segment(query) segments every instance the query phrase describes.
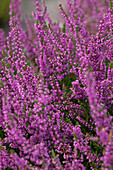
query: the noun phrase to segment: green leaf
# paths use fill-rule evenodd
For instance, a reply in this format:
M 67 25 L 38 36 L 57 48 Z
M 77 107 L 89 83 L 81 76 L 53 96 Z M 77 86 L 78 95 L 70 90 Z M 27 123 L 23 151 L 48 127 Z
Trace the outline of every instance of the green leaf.
M 46 106 L 42 106 L 43 111 L 45 107 Z
M 76 140 L 77 138 L 77 136 L 74 131 L 73 135 Z
M 4 88 L 4 85 L 2 81 L 0 81 L 1 87 Z
M 35 99 L 33 103 L 38 103 L 37 99 L 36 101 Z
M 37 82 L 37 87 L 39 84 L 39 82 Z
M 85 87 L 88 87 L 86 86 L 88 85 L 84 84 Z
M 59 4 L 59 7 L 62 7 L 62 4 Z
M 81 73 L 83 70 L 81 67 L 80 69 Z
M 105 58 L 106 67 L 107 65 L 108 67 L 108 63 L 110 63 L 110 59 L 109 61 L 108 58 Z
M 18 166 L 18 170 L 21 170 L 20 166 Z
M 69 123 L 70 123 L 70 119 L 66 117 L 66 122 Z
M 24 110 L 26 110 L 26 104 L 24 104 Z
M 10 113 L 9 116 L 10 120 L 12 120 L 12 117 Z
M 0 145 L 0 151 L 3 149 L 1 143 Z
M 110 68 L 113 68 L 113 61 L 111 62 L 110 63 Z
M 83 109 L 84 108 L 83 105 L 80 105 L 80 108 Z
M 52 150 L 52 155 L 54 159 L 55 157 L 55 153 L 53 149 Z
M 79 124 L 76 120 L 76 126 L 78 127 Z
M 25 115 L 23 115 L 23 119 L 25 120 Z
M 7 128 L 10 129 L 10 126 L 8 124 Z
M 65 23 L 63 25 L 62 32 L 65 33 L 66 32 Z
M 71 40 L 74 42 L 75 46 L 77 41 L 74 39 Z
M 12 149 L 10 149 L 10 153 L 14 154 L 16 152 Z
M 63 140 L 64 142 L 66 137 L 64 136 L 63 136 Z
M 88 54 L 88 51 L 86 49 L 86 54 Z
M 4 126 L 8 123 L 4 122 Z
M 112 0 L 108 0 L 110 1 L 110 6 L 112 10 L 113 4 Z
M 76 48 L 74 46 L 73 51 L 75 55 Z
M 37 115 L 40 116 L 40 112 L 37 112 Z
M 6 65 L 7 69 L 11 68 L 10 64 L 8 64 Z
M 23 78 L 22 74 L 20 72 L 20 77 Z
M 93 72 L 92 66 L 91 68 L 91 72 Z
M 62 123 L 60 123 L 61 128 L 62 127 Z
M 3 51 L 3 57 L 5 58 L 7 56 L 7 52 L 6 54 L 4 48 Z
M 4 61 L 3 60 L 2 62 L 3 68 L 5 65 Z
M 74 64 L 75 67 L 77 67 L 77 64 Z
M 27 69 L 27 65 L 23 66 L 22 67 L 25 72 Z
M 42 78 L 42 75 L 39 71 L 39 77 Z
M 28 116 L 29 118 L 32 114 L 32 111 L 30 109 Z
M 18 114 L 14 112 L 13 114 L 17 116 L 18 116 Z
M 45 170 L 45 165 L 46 161 L 44 160 L 43 159 L 42 165 Z
M 13 69 L 16 71 L 14 71 L 14 75 L 17 75 L 17 69 Z
M 63 96 L 65 99 L 66 93 L 65 91 Z
M 36 68 L 35 71 L 36 74 L 38 74 L 38 68 Z
M 39 23 L 38 18 L 36 22 L 38 26 Z

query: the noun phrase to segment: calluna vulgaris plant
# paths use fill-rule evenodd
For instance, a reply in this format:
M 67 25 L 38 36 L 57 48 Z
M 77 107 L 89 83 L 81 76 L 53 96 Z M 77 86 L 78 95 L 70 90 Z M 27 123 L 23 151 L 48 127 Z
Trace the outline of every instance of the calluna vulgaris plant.
M 104 170 L 113 169 L 113 7 L 112 0 L 67 0 L 67 5 L 68 9 L 64 10 L 61 4 L 58 7 L 64 22 L 62 29 L 58 23 L 53 23 L 46 8 L 45 2 L 35 1 L 36 13 L 33 13 L 34 21 L 30 19 L 26 19 L 27 32 L 22 28 L 22 17 L 20 9 L 20 0 L 12 0 L 10 7 L 10 31 L 8 37 L 5 38 L 3 31 L 0 29 L 0 169 L 29 170 L 34 169 L 55 170 L 81 170 L 100 169 Z

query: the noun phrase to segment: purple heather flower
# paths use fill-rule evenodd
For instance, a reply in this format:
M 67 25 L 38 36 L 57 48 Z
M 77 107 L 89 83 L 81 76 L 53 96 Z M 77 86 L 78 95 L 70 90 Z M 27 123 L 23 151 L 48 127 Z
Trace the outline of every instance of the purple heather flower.
M 12 0 L 10 7 L 10 30 L 9 34 L 5 39 L 4 32 L 0 31 L 0 84 L 0 168 L 5 169 L 9 167 L 13 169 L 42 169 L 50 170 L 59 169 L 63 170 L 86 169 L 90 167 L 90 169 L 104 168 L 112 167 L 113 134 L 112 119 L 113 90 L 112 86 L 113 82 L 113 54 L 112 34 L 113 20 L 112 6 L 109 10 L 110 4 L 108 0 L 103 1 L 91 0 L 79 1 L 81 0 L 67 0 L 67 6 L 65 10 L 60 4 L 59 9 L 65 23 L 61 28 L 58 23 L 53 23 L 50 17 L 44 2 L 41 4 L 39 0 L 35 4 L 37 13 L 33 13 L 34 21 L 26 19 L 27 31 L 23 29 L 22 25 L 20 5 L 21 0 Z

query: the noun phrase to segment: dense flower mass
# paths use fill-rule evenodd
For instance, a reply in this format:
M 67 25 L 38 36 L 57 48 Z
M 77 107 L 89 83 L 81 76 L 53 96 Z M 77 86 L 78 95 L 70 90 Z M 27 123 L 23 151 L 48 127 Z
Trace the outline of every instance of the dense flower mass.
M 100 169 L 104 170 L 113 169 L 113 5 L 112 0 L 67 0 L 67 5 L 65 10 L 60 3 L 59 10 L 63 19 L 64 24 L 61 28 L 58 23 L 53 23 L 50 17 L 44 1 L 37 0 L 35 4 L 36 8 L 36 12 L 32 14 L 35 20 L 26 19 L 27 32 L 22 28 L 22 16 L 20 8 L 20 0 L 12 0 L 10 6 L 10 30 L 9 34 L 6 38 L 0 29 L 0 169 L 29 170 L 33 169 L 52 170 L 81 170 Z

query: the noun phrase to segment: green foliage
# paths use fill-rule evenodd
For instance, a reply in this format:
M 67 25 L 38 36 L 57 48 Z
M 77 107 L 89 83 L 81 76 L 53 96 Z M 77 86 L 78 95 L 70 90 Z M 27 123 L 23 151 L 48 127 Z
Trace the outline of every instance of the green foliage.
M 74 132 L 73 135 L 76 140 L 77 138 L 77 136 Z
M 10 149 L 10 153 L 14 154 L 16 152 L 12 149 Z
M 0 138 L 3 140 L 5 138 L 5 134 L 6 134 L 2 128 L 1 126 L 0 128 Z
M 37 26 L 39 23 L 38 18 L 37 20 Z
M 63 25 L 62 32 L 65 33 L 66 31 L 66 27 L 65 22 Z
M 8 55 L 7 54 L 3 48 L 3 56 L 4 58 Z
M 4 87 L 4 85 L 2 81 L 0 81 L 0 84 L 3 89 Z
M 110 1 L 110 6 L 112 10 L 113 5 L 113 1 L 112 0 L 108 0 Z
M 36 100 L 34 100 L 34 103 L 38 103 L 38 101 Z
M 105 58 L 106 70 L 106 80 L 107 78 L 107 74 L 110 61 L 109 62 L 108 58 Z
M 60 82 L 60 86 L 62 89 L 63 85 L 64 83 L 65 85 L 67 93 L 68 91 L 69 93 L 71 86 L 72 88 L 72 82 L 76 80 L 77 76 L 73 73 L 69 73 L 69 75 L 65 76 L 65 78 L 61 81 Z
M 113 61 L 111 62 L 110 63 L 110 68 L 113 68 Z
M 54 159 L 55 157 L 55 152 L 53 148 L 52 150 L 52 155 Z

